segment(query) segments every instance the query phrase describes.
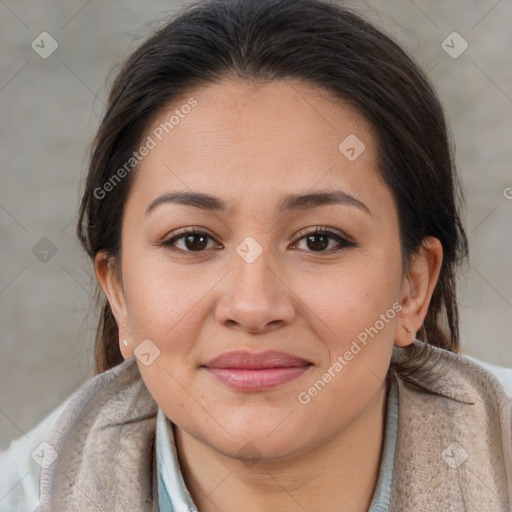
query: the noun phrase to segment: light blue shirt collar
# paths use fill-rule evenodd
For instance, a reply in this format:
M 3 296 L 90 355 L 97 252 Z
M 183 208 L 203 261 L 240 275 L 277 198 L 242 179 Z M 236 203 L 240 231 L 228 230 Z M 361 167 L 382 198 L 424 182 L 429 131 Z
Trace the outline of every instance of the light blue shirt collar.
M 396 380 L 392 379 L 387 399 L 387 408 L 381 465 L 374 495 L 368 512 L 388 512 L 390 503 L 391 484 L 398 426 L 398 402 L 397 385 Z
M 158 500 L 160 512 L 197 512 L 196 507 L 185 484 L 179 465 L 174 437 L 171 424 L 161 409 L 158 407 L 156 434 L 156 450 L 158 482 Z

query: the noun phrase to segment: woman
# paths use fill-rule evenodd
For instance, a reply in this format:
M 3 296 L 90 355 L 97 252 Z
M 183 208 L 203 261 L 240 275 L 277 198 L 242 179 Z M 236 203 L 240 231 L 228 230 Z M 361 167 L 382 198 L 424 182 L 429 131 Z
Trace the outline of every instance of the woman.
M 466 238 L 459 214 L 459 192 L 443 111 L 425 75 L 395 43 L 351 12 L 319 0 L 222 1 L 199 3 L 162 28 L 128 59 L 113 85 L 106 112 L 93 145 L 89 172 L 80 210 L 78 236 L 93 263 L 105 300 L 96 340 L 96 376 L 85 384 L 48 420 L 41 452 L 39 511 L 265 510 L 382 511 L 480 510 L 506 511 L 512 508 L 512 461 L 510 413 L 512 370 L 481 365 L 459 354 L 455 272 L 467 255 Z

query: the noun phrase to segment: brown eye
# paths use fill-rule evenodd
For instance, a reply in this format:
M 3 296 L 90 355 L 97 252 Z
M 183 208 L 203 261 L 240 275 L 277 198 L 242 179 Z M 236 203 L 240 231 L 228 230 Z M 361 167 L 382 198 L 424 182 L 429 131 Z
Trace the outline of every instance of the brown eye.
M 306 239 L 308 248 L 315 251 L 319 250 L 321 251 L 326 249 L 329 245 L 329 240 L 332 238 L 328 235 L 322 234 L 314 234 L 306 236 Z
M 213 240 L 208 234 L 200 231 L 191 230 L 178 235 L 177 235 L 163 242 L 162 245 L 172 250 L 187 252 L 201 252 L 208 247 L 208 239 Z M 183 247 L 177 247 L 176 242 L 183 240 Z
M 299 239 L 298 242 L 305 240 L 307 249 L 312 252 L 327 252 L 340 250 L 349 247 L 355 246 L 355 244 L 349 241 L 335 232 L 326 228 L 317 228 L 316 230 L 307 234 Z M 329 245 L 331 241 L 337 242 L 337 246 L 329 248 Z

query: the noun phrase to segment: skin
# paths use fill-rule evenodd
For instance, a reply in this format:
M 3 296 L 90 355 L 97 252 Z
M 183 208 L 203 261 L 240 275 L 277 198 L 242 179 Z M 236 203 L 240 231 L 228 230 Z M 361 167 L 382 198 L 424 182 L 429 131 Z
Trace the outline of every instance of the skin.
M 123 216 L 120 277 L 107 254 L 98 254 L 95 264 L 97 278 L 110 302 L 120 331 L 120 345 L 124 358 L 133 357 L 135 348 L 147 338 L 160 349 L 160 355 L 149 367 L 137 361 L 144 382 L 161 409 L 173 423 L 179 459 L 187 487 L 201 512 L 238 510 L 255 511 L 339 510 L 366 511 L 373 495 L 380 465 L 385 411 L 386 376 L 393 347 L 411 344 L 425 317 L 441 265 L 443 248 L 437 239 L 427 238 L 405 274 L 400 251 L 398 213 L 391 193 L 378 174 L 376 140 L 369 124 L 351 108 L 329 96 L 326 92 L 297 81 L 278 81 L 261 86 L 228 80 L 191 91 L 188 97 L 159 113 L 146 136 L 192 95 L 199 104 L 143 159 L 136 173 Z M 247 392 L 232 390 L 200 366 L 223 352 L 236 349 L 281 350 L 314 363 L 302 376 L 269 391 Z M 309 389 L 361 333 L 398 302 L 402 309 L 307 405 L 298 402 L 298 394 Z M 276 208 L 284 194 L 339 189 L 363 202 L 369 212 L 350 204 L 333 204 L 282 214 Z M 192 190 L 219 196 L 233 208 L 232 212 L 208 211 L 175 203 L 160 204 L 147 216 L 144 211 L 155 198 L 167 192 Z M 195 227 L 210 236 L 207 247 L 194 251 L 201 241 L 196 238 L 187 247 L 184 237 L 175 242 L 176 252 L 160 244 L 182 228 Z M 318 237 L 310 244 L 304 236 L 319 226 L 343 233 L 355 246 L 342 246 L 332 237 L 323 249 Z M 367 148 L 355 161 L 349 161 L 337 148 L 349 134 L 356 134 Z M 254 238 L 262 249 L 260 257 L 248 264 L 235 250 L 248 235 Z M 249 441 L 256 450 L 255 464 L 245 464 L 241 450 Z

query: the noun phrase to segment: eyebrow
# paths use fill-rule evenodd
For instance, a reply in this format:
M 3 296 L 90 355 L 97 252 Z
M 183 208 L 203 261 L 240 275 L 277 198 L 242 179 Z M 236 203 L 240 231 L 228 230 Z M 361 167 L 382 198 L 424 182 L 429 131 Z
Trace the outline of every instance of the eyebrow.
M 326 190 L 303 194 L 290 194 L 283 197 L 278 206 L 278 212 L 282 213 L 294 210 L 306 210 L 332 204 L 339 204 L 357 207 L 371 216 L 370 210 L 363 202 L 351 195 L 341 190 Z M 208 211 L 216 211 L 233 214 L 234 208 L 229 206 L 225 201 L 218 197 L 206 193 L 194 192 L 170 192 L 162 195 L 153 200 L 148 206 L 146 210 L 147 215 L 159 205 L 167 203 L 173 203 L 191 206 Z

